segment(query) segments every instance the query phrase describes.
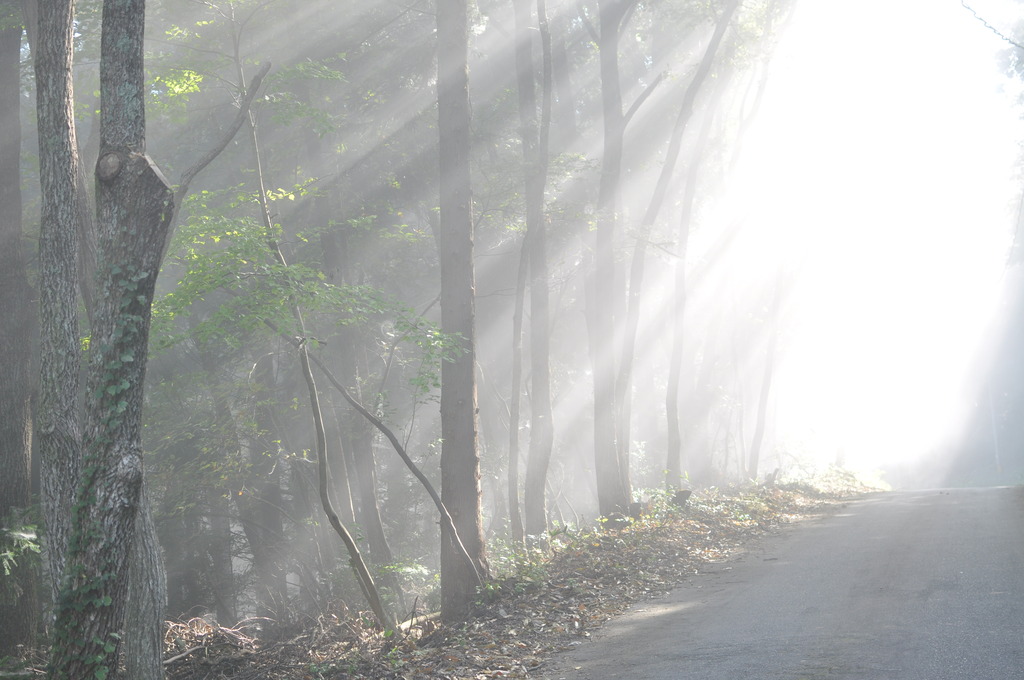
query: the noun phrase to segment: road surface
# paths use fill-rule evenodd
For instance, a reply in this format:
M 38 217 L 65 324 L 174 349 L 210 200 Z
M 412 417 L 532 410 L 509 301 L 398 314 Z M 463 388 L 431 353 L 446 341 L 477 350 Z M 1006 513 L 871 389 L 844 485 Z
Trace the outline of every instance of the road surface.
M 741 558 L 713 566 L 664 599 L 641 604 L 594 635 L 593 639 L 558 657 L 541 675 L 546 680 L 605 680 L 616 678 L 639 680 L 827 680 L 842 679 L 903 680 L 1024 680 L 1024 488 L 992 488 L 886 493 L 855 500 L 828 518 L 805 521 L 754 543 Z

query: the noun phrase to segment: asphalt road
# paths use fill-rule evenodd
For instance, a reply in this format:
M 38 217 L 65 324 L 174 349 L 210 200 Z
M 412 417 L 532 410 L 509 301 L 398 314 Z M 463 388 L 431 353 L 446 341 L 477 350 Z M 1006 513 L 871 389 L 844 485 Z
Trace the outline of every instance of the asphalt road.
M 937 490 L 880 494 L 852 502 L 828 518 L 805 521 L 754 543 L 739 559 L 715 565 L 664 599 L 644 603 L 606 626 L 590 641 L 556 658 L 541 676 L 546 679 L 597 680 L 624 678 L 639 680 L 817 680 L 822 679 L 927 680 L 1024 680 L 1024 488 Z

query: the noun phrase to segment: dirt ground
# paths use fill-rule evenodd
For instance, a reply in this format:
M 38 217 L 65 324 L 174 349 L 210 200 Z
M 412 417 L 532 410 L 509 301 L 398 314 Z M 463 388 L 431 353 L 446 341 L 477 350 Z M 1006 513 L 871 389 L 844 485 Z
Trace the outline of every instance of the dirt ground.
M 368 616 L 325 617 L 287 639 L 264 641 L 248 626 L 233 629 L 213 628 L 200 619 L 171 625 L 168 635 L 169 680 L 254 680 L 266 678 L 313 680 L 360 678 L 371 680 L 455 680 L 537 677 L 554 654 L 580 644 L 603 624 L 640 600 L 662 595 L 705 566 L 725 561 L 747 541 L 787 523 L 833 511 L 855 490 L 849 487 L 828 491 L 795 485 L 787 487 L 711 490 L 694 495 L 681 509 L 663 503 L 622 529 L 562 533 L 553 537 L 551 557 L 523 562 L 517 574 L 491 583 L 482 595 L 471 620 L 460 626 L 443 626 L 432 618 L 386 637 L 363 625 Z
M 799 520 L 832 512 L 852 496 L 870 490 L 843 476 L 831 484 L 782 484 L 777 486 L 706 490 L 696 493 L 680 508 L 664 500 L 654 503 L 643 516 L 621 528 L 563 531 L 552 536 L 550 550 L 524 555 L 513 575 L 492 581 L 482 593 L 469 622 L 455 626 L 443 625 L 429 615 L 402 629 L 383 634 L 371 626 L 371 616 L 349 611 L 323 616 L 299 629 L 278 630 L 272 638 L 261 633 L 262 621 L 247 621 L 233 628 L 218 627 L 200 618 L 169 623 L 164 659 L 168 680 L 335 680 L 348 677 L 372 680 L 465 680 L 539 677 L 555 654 L 584 643 L 593 632 L 637 602 L 662 595 L 703 569 L 729 559 L 748 541 Z M 37 652 L 35 663 L 21 664 L 19 677 L 40 677 L 43 667 Z

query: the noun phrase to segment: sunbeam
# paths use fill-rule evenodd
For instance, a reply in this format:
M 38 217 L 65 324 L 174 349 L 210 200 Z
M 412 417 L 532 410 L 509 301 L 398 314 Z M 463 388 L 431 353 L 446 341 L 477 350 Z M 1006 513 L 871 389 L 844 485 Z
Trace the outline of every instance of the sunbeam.
M 993 67 L 1003 43 L 956 3 L 910 3 L 865 2 L 853 4 L 801 4 L 778 50 L 762 114 L 746 145 L 739 199 L 785 254 L 799 263 L 778 402 L 778 432 L 793 454 L 891 470 L 913 462 L 919 467 L 940 466 L 939 454 L 974 401 L 967 375 L 991 318 L 1008 251 L 1019 191 L 1015 166 L 1022 132 L 1012 84 Z

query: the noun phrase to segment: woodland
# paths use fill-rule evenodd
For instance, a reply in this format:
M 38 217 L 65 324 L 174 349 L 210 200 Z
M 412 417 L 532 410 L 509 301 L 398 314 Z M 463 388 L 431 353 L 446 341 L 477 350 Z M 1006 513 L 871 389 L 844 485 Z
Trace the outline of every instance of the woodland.
M 167 626 L 194 640 L 196 627 L 281 638 L 318 621 L 393 633 L 420 615 L 462 624 L 494 582 L 580 529 L 621 532 L 650 514 L 678 513 L 692 491 L 754 480 L 771 490 L 782 470 L 799 471 L 801 459 L 771 442 L 770 401 L 785 319 L 791 262 L 768 253 L 737 282 L 730 275 L 734 254 L 758 247 L 757 226 L 720 201 L 767 85 L 773 50 L 795 0 L 412 0 L 401 2 L 262 0 L 6 0 L 0 3 L 0 268 L 0 659 L 46 643 L 50 678 L 163 678 Z

